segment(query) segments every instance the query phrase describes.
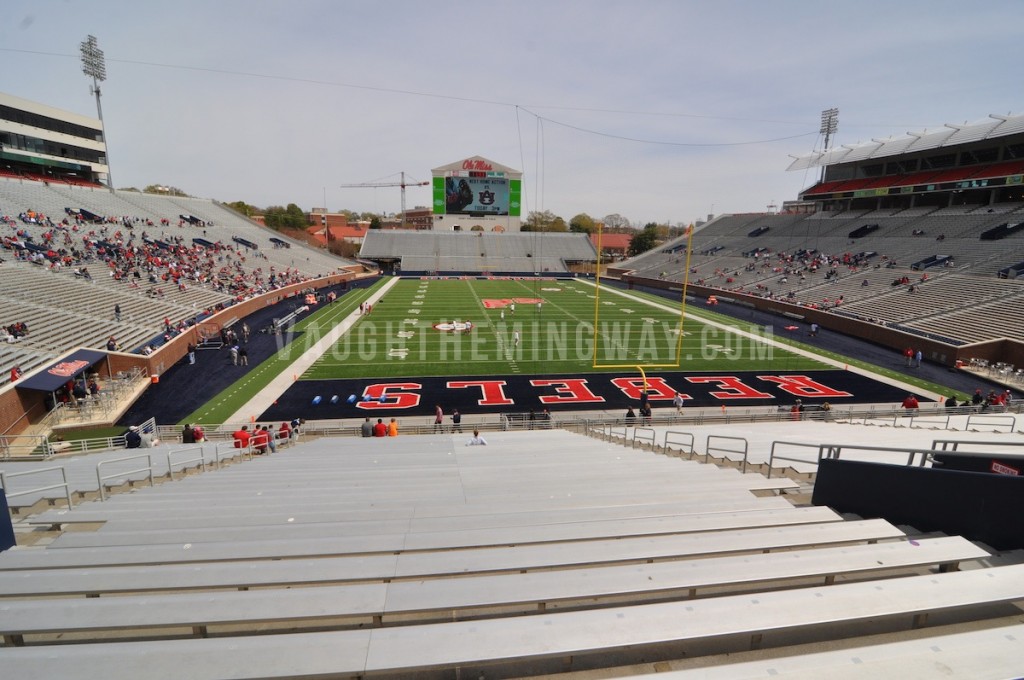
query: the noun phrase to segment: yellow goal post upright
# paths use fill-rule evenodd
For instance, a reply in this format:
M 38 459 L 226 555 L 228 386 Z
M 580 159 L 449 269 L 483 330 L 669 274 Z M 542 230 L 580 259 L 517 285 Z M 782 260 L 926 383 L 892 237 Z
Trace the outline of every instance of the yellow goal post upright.
M 602 364 L 598 361 L 600 345 L 599 318 L 601 283 L 601 267 L 603 223 L 598 222 L 597 227 L 597 263 L 595 275 L 594 315 L 592 344 L 594 351 L 592 369 L 636 368 L 640 372 L 643 383 L 644 391 L 649 386 L 644 368 L 677 368 L 681 367 L 682 353 L 683 331 L 685 318 L 686 300 L 692 250 L 692 240 L 694 228 L 692 224 L 687 227 L 686 252 L 684 274 L 679 310 L 679 320 L 676 330 L 677 336 L 675 350 L 675 363 L 615 364 Z

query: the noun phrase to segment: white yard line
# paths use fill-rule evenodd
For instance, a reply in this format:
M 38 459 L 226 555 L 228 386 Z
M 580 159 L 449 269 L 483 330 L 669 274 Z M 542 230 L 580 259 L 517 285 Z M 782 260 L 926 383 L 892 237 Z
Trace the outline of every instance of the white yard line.
M 689 303 L 686 310 L 686 315 L 710 326 L 721 329 L 751 340 L 768 344 L 804 357 L 813 359 L 828 365 L 846 370 L 899 388 L 911 393 L 937 401 L 946 399 L 944 395 L 924 390 L 919 386 L 908 383 L 853 365 L 772 339 L 767 338 L 712 320 L 697 313 L 691 312 Z M 602 291 L 611 292 L 656 308 L 678 314 L 678 308 L 673 307 L 635 296 L 610 286 L 601 286 Z M 596 283 L 586 279 L 576 279 L 577 281 L 591 285 L 596 289 Z
M 301 375 L 307 370 L 339 340 L 356 322 L 361 317 L 357 312 L 353 312 L 329 331 L 326 335 L 299 356 L 285 368 L 264 388 L 225 421 L 230 423 L 245 422 L 256 419 L 274 403 L 294 382 L 293 376 Z M 398 277 L 392 277 L 365 301 L 375 305 L 398 281 Z

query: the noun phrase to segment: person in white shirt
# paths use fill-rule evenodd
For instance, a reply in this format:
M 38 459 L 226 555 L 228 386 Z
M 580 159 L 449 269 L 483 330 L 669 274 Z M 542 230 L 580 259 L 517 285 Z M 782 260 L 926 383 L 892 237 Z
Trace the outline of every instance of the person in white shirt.
M 474 429 L 473 433 L 473 437 L 468 441 L 466 445 L 468 446 L 487 445 L 486 440 L 480 434 L 479 430 Z

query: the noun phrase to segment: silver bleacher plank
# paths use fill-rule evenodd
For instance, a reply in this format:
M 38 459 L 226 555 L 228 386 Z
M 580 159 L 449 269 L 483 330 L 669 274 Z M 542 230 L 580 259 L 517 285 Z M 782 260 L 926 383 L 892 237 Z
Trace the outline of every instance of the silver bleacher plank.
M 743 553 L 901 538 L 906 535 L 884 520 L 860 520 L 807 525 L 562 543 L 378 555 L 331 555 L 327 541 L 304 542 L 289 553 L 280 548 L 296 543 L 277 541 L 260 544 L 234 544 L 233 549 L 179 550 L 158 546 L 136 551 L 118 548 L 106 550 L 85 548 L 56 551 L 35 550 L 23 559 L 27 552 L 14 548 L 0 554 L 0 596 L 14 596 L 42 588 L 46 592 L 115 592 L 202 587 L 232 587 L 241 574 L 253 573 L 254 578 L 264 578 L 263 572 L 269 569 L 276 579 L 299 578 L 292 571 L 328 569 L 324 581 L 413 578 L 434 576 L 674 559 L 716 554 Z M 315 554 L 298 548 L 309 544 L 322 551 Z M 64 556 L 59 563 L 48 559 L 52 554 Z M 275 574 L 278 566 L 285 574 Z
M 578 656 L 599 651 L 710 639 L 739 635 L 755 636 L 776 631 L 802 629 L 882 618 L 917 617 L 923 614 L 1006 603 L 1024 598 L 1024 564 L 1006 567 L 691 600 L 492 619 L 330 632 L 141 642 L 1 648 L 0 659 L 6 675 L 17 678 L 83 677 L 172 679 L 273 678 L 415 672 L 425 670 Z
M 416 581 L 251 591 L 231 591 L 104 598 L 32 600 L 0 600 L 0 635 L 17 635 L 163 627 L 232 625 L 242 623 L 292 623 L 324 618 L 372 617 L 379 622 L 383 617 L 459 610 L 462 616 L 479 609 L 502 606 L 539 606 L 586 598 L 588 602 L 622 596 L 689 591 L 691 598 L 698 588 L 803 578 L 829 578 L 839 575 L 954 562 L 991 556 L 960 537 L 923 539 L 912 545 L 909 541 L 635 565 L 629 565 Z
M 690 500 L 681 502 L 571 508 L 545 507 L 537 509 L 517 506 L 499 514 L 500 506 L 483 513 L 479 507 L 471 514 L 466 506 L 456 509 L 446 505 L 431 508 L 391 506 L 371 509 L 320 509 L 297 512 L 263 511 L 259 513 L 234 512 L 230 509 L 213 514 L 206 512 L 184 513 L 179 511 L 172 517 L 133 517 L 127 514 L 109 515 L 100 510 L 78 509 L 88 506 L 79 506 L 71 513 L 53 510 L 26 519 L 25 523 L 42 525 L 86 523 L 104 523 L 97 531 L 103 533 L 126 531 L 163 531 L 196 527 L 244 527 L 329 522 L 350 524 L 356 530 L 365 523 L 404 519 L 409 521 L 409 532 L 434 531 L 457 528 L 479 528 L 569 522 L 585 519 L 621 519 L 686 514 L 774 509 L 793 507 L 787 500 L 779 496 L 728 498 Z
M 784 680 L 861 680 L 868 677 L 877 680 L 932 680 L 939 677 L 955 680 L 1018 680 L 1024 673 L 1024 624 L 853 647 L 800 655 L 785 656 L 748 662 L 728 663 L 719 666 L 662 672 L 657 675 L 658 680 L 761 680 L 769 677 Z M 638 675 L 615 675 L 607 680 L 623 680 L 642 677 Z
M 393 537 L 393 550 L 436 549 L 440 546 L 461 548 L 488 545 L 523 544 L 556 541 L 717 530 L 733 528 L 840 520 L 830 509 L 816 507 L 790 508 L 724 513 L 701 513 L 643 518 L 600 520 L 579 519 L 575 521 L 498 527 L 463 528 L 418 532 L 409 531 L 409 521 L 393 520 L 388 523 L 366 522 L 353 532 L 351 523 L 317 523 L 301 524 L 287 523 L 277 526 L 233 527 L 210 527 L 162 531 L 113 532 L 66 532 L 47 545 L 48 550 L 98 546 L 121 546 L 289 539 L 372 536 L 372 546 L 378 548 L 387 536 Z M 366 552 L 354 540 L 352 552 Z

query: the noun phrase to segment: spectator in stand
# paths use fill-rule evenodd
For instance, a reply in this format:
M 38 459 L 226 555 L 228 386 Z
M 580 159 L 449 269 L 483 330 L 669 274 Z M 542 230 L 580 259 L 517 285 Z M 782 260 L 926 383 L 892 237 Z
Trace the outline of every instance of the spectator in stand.
M 129 429 L 128 433 L 125 434 L 125 438 L 126 448 L 133 449 L 141 448 L 142 444 L 142 437 L 138 427 L 133 425 Z
M 902 401 L 902 408 L 904 408 L 908 414 L 913 415 L 917 413 L 919 408 L 919 403 L 916 397 L 912 394 L 910 394 Z
M 466 446 L 486 446 L 487 443 L 483 436 L 481 436 L 478 429 L 474 429 L 473 433 L 473 437 L 467 442 Z
M 234 445 L 235 448 L 244 449 L 250 447 L 251 434 L 248 430 L 248 426 L 243 425 L 241 428 L 233 433 Z
M 373 427 L 373 437 L 387 437 L 387 426 L 383 422 L 381 418 L 378 418 L 377 423 Z
M 461 414 L 458 409 L 454 409 L 451 416 L 452 422 L 452 432 L 456 432 L 462 433 L 461 422 Z
M 261 436 L 266 440 L 266 443 L 270 453 L 276 453 L 277 449 L 274 432 L 269 429 L 269 426 L 263 425 L 260 431 Z
M 392 417 L 388 426 L 387 436 L 391 437 L 398 437 L 398 424 L 396 418 Z
M 956 408 L 958 405 L 957 399 L 955 395 L 950 395 L 946 400 L 944 404 L 946 408 Z
M 200 425 L 193 426 L 193 436 L 195 443 L 203 443 L 205 440 L 205 433 L 203 429 Z
M 291 440 L 291 426 L 287 421 L 283 421 L 278 430 L 277 438 L 286 442 Z
M 371 422 L 369 417 L 367 416 L 364 421 L 361 425 L 361 437 L 373 437 L 373 425 Z
M 15 382 L 21 378 L 23 374 L 20 366 L 15 366 L 11 369 L 10 376 L 10 382 Z
M 194 431 L 190 424 L 186 423 L 182 429 L 181 440 L 182 444 L 191 444 L 195 443 Z
M 257 425 L 254 430 L 252 437 L 252 443 L 255 453 L 263 455 L 268 453 L 269 438 L 265 429 L 262 429 Z

